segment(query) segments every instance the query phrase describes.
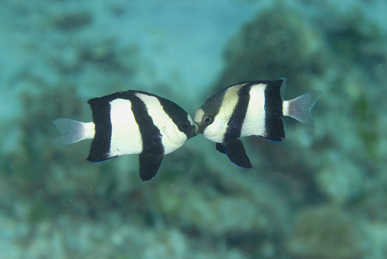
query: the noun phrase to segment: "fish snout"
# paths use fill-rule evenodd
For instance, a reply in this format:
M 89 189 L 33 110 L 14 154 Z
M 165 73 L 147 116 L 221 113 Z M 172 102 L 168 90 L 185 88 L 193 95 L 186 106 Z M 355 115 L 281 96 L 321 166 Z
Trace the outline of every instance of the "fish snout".
M 202 127 L 204 126 L 200 123 L 201 124 L 197 124 L 198 134 L 201 133 L 199 134 L 203 134 L 205 127 Z
M 193 126 L 193 127 L 191 131 L 191 137 L 195 137 L 194 136 L 198 135 L 199 131 L 199 127 L 198 126 L 194 121 Z

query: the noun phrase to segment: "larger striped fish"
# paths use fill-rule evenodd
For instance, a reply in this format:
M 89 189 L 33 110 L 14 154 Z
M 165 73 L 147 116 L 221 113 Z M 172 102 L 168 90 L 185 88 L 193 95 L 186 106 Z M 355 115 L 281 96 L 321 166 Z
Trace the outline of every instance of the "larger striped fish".
M 65 145 L 71 144 L 86 139 L 93 139 L 87 160 L 93 162 L 98 162 L 122 155 L 131 154 L 139 154 L 139 164 L 140 178 L 144 181 L 149 180 L 156 175 L 164 155 L 172 152 L 180 148 L 188 139 L 197 135 L 198 131 L 197 127 L 186 111 L 173 102 L 155 95 L 146 92 L 129 90 L 124 92 L 119 92 L 109 95 L 97 98 L 90 99 L 88 102 L 92 111 L 93 122 L 84 123 L 69 119 L 63 118 L 59 118 L 53 121 L 61 135 L 57 137 L 57 141 Z
M 221 152 L 227 154 L 230 160 L 240 167 L 249 168 L 253 167 L 246 153 L 242 142 L 239 138 L 246 136 L 254 135 L 275 141 L 281 141 L 285 136 L 285 125 L 282 118 L 285 116 L 291 117 L 305 124 L 310 127 L 314 127 L 314 123 L 311 111 L 323 92 L 319 91 L 312 91 L 308 92 L 303 95 L 291 100 L 283 100 L 281 94 L 281 87 L 286 85 L 286 78 L 279 78 L 281 79 L 270 81 L 256 81 L 244 82 L 229 86 L 214 95 L 205 102 L 196 112 L 194 120 L 199 126 L 199 131 L 206 138 L 217 143 L 215 148 Z

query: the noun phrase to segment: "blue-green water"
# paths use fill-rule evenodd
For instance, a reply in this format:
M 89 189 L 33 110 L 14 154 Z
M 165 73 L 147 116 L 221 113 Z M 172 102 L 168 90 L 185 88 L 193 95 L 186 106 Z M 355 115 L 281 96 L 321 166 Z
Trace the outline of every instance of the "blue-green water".
M 32 1 L 2 0 L 0 4 L 0 149 L 0 258 L 247 258 L 320 259 L 387 258 L 387 186 L 386 157 L 387 153 L 386 120 L 387 25 L 385 21 L 386 1 L 320 1 L 317 5 L 310 1 L 182 1 L 56 1 L 52 0 Z M 129 89 L 151 92 L 176 102 L 193 116 L 196 109 L 214 93 L 234 83 L 251 80 L 274 79 L 288 77 L 285 99 L 290 99 L 310 90 L 322 90 L 324 94 L 313 110 L 316 128 L 310 129 L 295 121 L 288 119 L 286 137 L 280 144 L 251 136 L 243 140 L 254 168 L 249 170 L 239 168 L 214 149 L 216 145 L 199 135 L 174 152 L 165 156 L 158 174 L 151 181 L 142 182 L 138 175 L 138 155 L 123 156 L 101 163 L 87 163 L 90 140 L 59 148 L 51 142 L 58 134 L 50 121 L 60 116 L 83 121 L 91 121 L 87 99 Z

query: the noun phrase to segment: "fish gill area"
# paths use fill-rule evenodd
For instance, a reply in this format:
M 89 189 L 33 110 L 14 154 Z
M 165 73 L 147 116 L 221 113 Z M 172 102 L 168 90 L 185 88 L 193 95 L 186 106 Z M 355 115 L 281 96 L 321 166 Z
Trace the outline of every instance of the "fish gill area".
M 209 19 L 230 14 L 219 7 L 206 14 L 205 2 L 178 4 L 174 1 L 166 1 L 167 6 L 150 1 L 145 7 L 136 0 L 129 4 L 122 1 L 59 1 L 45 0 L 38 3 L 7 0 L 0 2 L 0 45 L 4 53 L 0 57 L 1 142 L 0 173 L 0 258 L 133 258 L 318 259 L 387 258 L 387 161 L 386 108 L 387 27 L 373 19 L 372 11 L 381 1 L 366 1 L 341 8 L 333 1 L 277 1 L 259 5 L 244 1 L 244 9 L 229 1 L 227 8 L 235 8 L 235 12 L 253 9 L 253 13 L 226 37 L 222 31 L 215 33 L 204 25 L 195 31 L 174 17 L 204 18 Z M 175 101 L 192 114 L 208 96 L 239 81 L 288 78 L 284 99 L 292 99 L 310 90 L 323 90 L 323 95 L 313 110 L 316 128 L 310 129 L 286 117 L 286 137 L 280 144 L 255 137 L 242 138 L 254 168 L 249 170 L 238 168 L 214 148 L 215 144 L 199 135 L 175 152 L 166 156 L 156 177 L 148 182 L 142 182 L 138 176 L 138 155 L 124 156 L 101 163 L 86 162 L 90 140 L 63 147 L 56 146 L 52 141 L 57 133 L 51 121 L 59 116 L 84 121 L 91 121 L 86 99 L 129 89 L 148 91 Z M 171 20 L 166 24 L 171 31 L 150 25 L 158 14 Z M 188 57 L 173 56 L 173 61 L 167 60 L 174 51 Z M 217 54 L 220 60 L 208 60 Z M 197 5 L 204 5 L 203 9 L 195 9 Z M 213 45 L 224 39 L 223 45 Z

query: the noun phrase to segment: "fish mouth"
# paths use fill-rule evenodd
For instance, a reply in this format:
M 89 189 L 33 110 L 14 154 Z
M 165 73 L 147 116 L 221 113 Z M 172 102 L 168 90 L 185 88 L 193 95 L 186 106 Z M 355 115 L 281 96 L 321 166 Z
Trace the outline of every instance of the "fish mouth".
M 187 140 L 196 136 L 197 134 L 198 136 L 199 130 L 196 124 L 194 123 L 195 124 L 191 124 L 191 129 L 185 133 L 187 138 Z
M 191 132 L 192 137 L 196 136 L 200 132 L 199 129 L 198 125 L 194 122 L 194 125 L 192 126 L 194 126 Z
M 197 130 L 198 134 L 201 133 L 199 134 L 203 134 L 204 131 L 204 127 L 200 124 L 196 124 L 195 122 L 196 127 L 197 125 Z

